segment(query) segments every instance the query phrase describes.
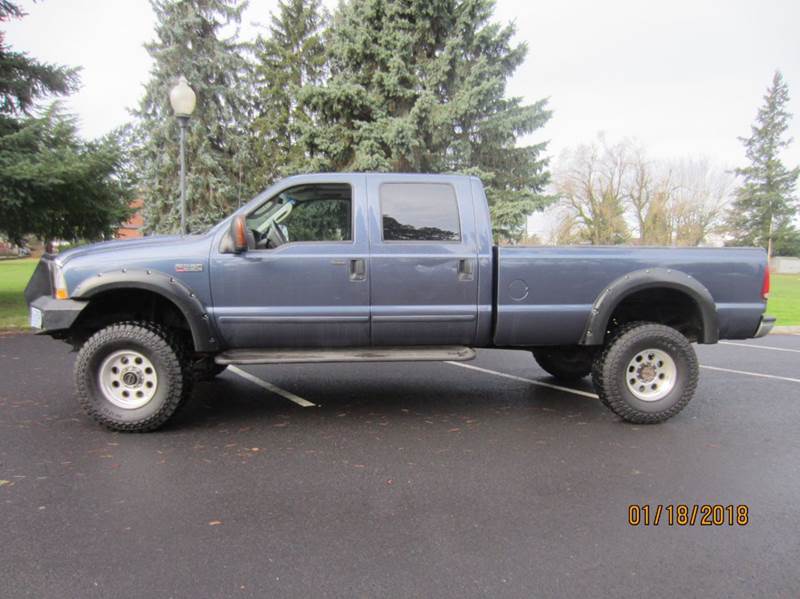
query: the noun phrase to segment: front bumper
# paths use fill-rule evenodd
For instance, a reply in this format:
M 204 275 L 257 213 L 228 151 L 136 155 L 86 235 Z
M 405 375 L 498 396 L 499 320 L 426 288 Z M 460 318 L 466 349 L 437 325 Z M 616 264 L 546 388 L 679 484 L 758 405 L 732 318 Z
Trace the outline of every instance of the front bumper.
M 65 299 L 61 300 L 46 296 L 40 296 L 30 303 L 30 308 L 36 309 L 41 312 L 41 327 L 36 331 L 45 334 L 69 329 L 78 317 L 83 309 L 89 304 L 85 301 Z
M 39 333 L 49 334 L 70 329 L 82 311 L 88 305 L 87 301 L 54 298 L 54 287 L 55 265 L 52 255 L 45 254 L 38 264 L 24 292 L 24 297 L 30 308 L 30 325 Z
M 753 338 L 758 338 L 766 336 L 771 331 L 775 324 L 777 318 L 766 315 L 762 315 L 759 325 L 755 334 Z

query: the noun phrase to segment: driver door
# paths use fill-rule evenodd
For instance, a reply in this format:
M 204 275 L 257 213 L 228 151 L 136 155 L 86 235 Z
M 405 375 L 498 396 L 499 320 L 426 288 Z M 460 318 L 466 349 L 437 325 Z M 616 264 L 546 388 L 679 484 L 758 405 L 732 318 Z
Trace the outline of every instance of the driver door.
M 248 224 L 255 247 L 241 254 L 223 253 L 218 242 L 212 251 L 211 272 L 214 317 L 219 330 L 229 348 L 305 347 L 320 348 L 369 345 L 370 309 L 367 269 L 369 250 L 365 210 L 365 175 L 326 175 L 295 178 L 248 212 Z

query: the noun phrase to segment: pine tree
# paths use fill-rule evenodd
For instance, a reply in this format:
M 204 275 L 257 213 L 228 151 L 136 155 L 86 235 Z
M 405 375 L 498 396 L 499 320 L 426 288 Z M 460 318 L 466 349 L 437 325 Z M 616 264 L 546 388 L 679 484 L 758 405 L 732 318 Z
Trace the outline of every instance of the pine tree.
M 752 126 L 750 138 L 740 138 L 746 149 L 746 155 L 750 163 L 747 167 L 736 169 L 736 174 L 742 178 L 743 182 L 736 192 L 736 197 L 729 218 L 729 225 L 734 237 L 733 245 L 752 245 L 764 247 L 770 256 L 797 252 L 800 248 L 800 241 L 792 221 L 797 212 L 795 189 L 800 167 L 789 169 L 781 162 L 780 153 L 793 141 L 785 136 L 791 116 L 786 108 L 789 98 L 788 87 L 780 72 L 776 70 L 771 84 L 764 97 L 764 104 L 759 108 L 756 121 Z
M 78 69 L 41 62 L 23 52 L 15 51 L 6 45 L 0 31 L 0 234 L 21 245 L 26 235 L 33 234 L 45 241 L 56 238 L 64 239 L 93 238 L 109 234 L 129 215 L 128 204 L 131 193 L 131 183 L 127 174 L 127 158 L 120 140 L 121 130 L 91 143 L 79 138 L 75 118 L 61 111 L 57 103 L 41 109 L 40 102 L 48 97 L 66 95 L 78 88 Z M 0 22 L 26 15 L 14 2 L 0 0 Z
M 88 142 L 81 140 L 78 135 L 75 117 L 62 113 L 55 104 L 39 116 L 22 119 L 16 132 L 0 136 L 0 233 L 16 241 L 31 233 L 43 240 L 60 239 L 94 239 L 111 234 L 130 214 L 128 205 L 132 196 L 132 185 L 126 174 L 125 164 L 126 158 L 119 130 L 99 140 Z
M 341 4 L 334 18 L 329 41 L 330 76 L 325 83 L 305 86 L 300 97 L 315 119 L 303 124 L 301 139 L 312 170 L 459 172 L 481 176 L 487 187 L 497 238 L 519 238 L 524 232 L 527 215 L 551 201 L 542 192 L 549 179 L 546 159 L 541 158 L 546 144 L 517 146 L 517 138 L 540 129 L 550 116 L 544 100 L 525 106 L 520 98 L 506 98 L 506 82 L 526 57 L 526 44 L 513 44 L 514 26 L 492 23 L 494 0 L 351 0 Z
M 0 31 L 0 126 L 13 128 L 11 115 L 28 114 L 38 99 L 48 95 L 67 95 L 78 88 L 78 69 L 38 61 L 25 53 L 11 50 L 4 42 L 4 34 Z M 25 14 L 16 3 L 5 0 L 0 0 L 0 22 L 22 18 Z
M 311 118 L 308 109 L 298 102 L 300 90 L 307 85 L 319 84 L 324 76 L 326 60 L 323 38 L 327 15 L 319 0 L 279 0 L 277 11 L 272 14 L 268 37 L 259 36 L 256 42 L 256 56 L 255 79 L 257 87 L 257 115 L 253 122 L 255 148 L 253 154 L 258 165 L 253 174 L 259 186 L 265 186 L 281 176 L 304 170 L 306 157 L 301 145 L 297 143 L 299 131 Z
M 249 199 L 251 181 L 247 178 L 249 142 L 246 130 L 251 117 L 252 91 L 250 68 L 246 56 L 248 47 L 237 41 L 237 33 L 223 38 L 223 28 L 239 23 L 245 3 L 239 0 L 150 0 L 157 19 L 156 40 L 145 46 L 155 61 L 137 115 L 139 145 L 135 157 L 143 186 L 144 212 L 147 228 L 153 232 L 177 231 L 179 227 L 179 127 L 169 103 L 168 93 L 181 75 L 186 77 L 197 96 L 197 107 L 189 123 L 186 148 L 187 172 L 187 220 L 190 231 L 215 223 L 245 199 Z

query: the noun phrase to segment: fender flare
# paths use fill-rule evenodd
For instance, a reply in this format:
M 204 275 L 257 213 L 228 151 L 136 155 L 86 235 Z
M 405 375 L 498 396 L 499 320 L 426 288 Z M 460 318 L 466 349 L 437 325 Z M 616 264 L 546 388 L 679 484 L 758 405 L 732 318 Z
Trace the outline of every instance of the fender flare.
M 88 300 L 106 291 L 121 289 L 138 289 L 153 292 L 174 304 L 183 315 L 189 326 L 196 352 L 216 352 L 220 350 L 219 338 L 214 329 L 204 305 L 190 288 L 174 277 L 156 270 L 122 269 L 100 273 L 95 276 L 84 280 L 72 291 L 71 298 L 75 299 Z
M 706 344 L 717 343 L 719 336 L 719 329 L 716 305 L 712 296 L 706 287 L 690 275 L 679 270 L 657 267 L 634 271 L 616 279 L 601 292 L 594 302 L 580 341 L 580 345 L 598 345 L 603 343 L 610 318 L 619 303 L 632 294 L 646 289 L 659 288 L 673 289 L 683 293 L 693 300 L 699 309 L 702 321 L 702 332 L 699 342 Z

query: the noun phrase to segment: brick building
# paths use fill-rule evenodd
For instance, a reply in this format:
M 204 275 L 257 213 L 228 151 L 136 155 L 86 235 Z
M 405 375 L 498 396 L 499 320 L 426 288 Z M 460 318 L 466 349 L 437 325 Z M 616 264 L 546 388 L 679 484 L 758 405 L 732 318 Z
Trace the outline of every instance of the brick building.
M 125 239 L 138 238 L 143 236 L 142 227 L 143 229 L 144 222 L 142 214 L 143 200 L 141 199 L 132 200 L 130 207 L 136 210 L 135 211 L 127 222 L 123 223 L 121 227 L 116 231 L 115 237 L 118 239 Z

